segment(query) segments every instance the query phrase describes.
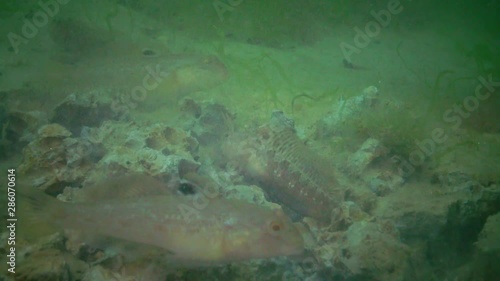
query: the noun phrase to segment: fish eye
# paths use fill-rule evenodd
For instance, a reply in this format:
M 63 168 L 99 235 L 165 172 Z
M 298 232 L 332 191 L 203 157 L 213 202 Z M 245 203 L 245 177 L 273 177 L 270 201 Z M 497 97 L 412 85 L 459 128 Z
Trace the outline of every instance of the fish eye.
M 281 230 L 282 228 L 282 227 L 278 222 L 272 221 L 270 225 L 272 230 L 276 232 Z
M 184 195 L 192 195 L 196 193 L 196 189 L 194 185 L 188 182 L 184 182 L 179 185 L 178 190 Z

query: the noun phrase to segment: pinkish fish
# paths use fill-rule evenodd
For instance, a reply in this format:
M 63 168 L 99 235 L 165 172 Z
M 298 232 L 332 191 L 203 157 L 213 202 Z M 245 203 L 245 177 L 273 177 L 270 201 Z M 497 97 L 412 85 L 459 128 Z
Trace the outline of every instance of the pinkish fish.
M 227 70 L 224 64 L 214 56 L 204 56 L 193 54 L 173 54 L 163 43 L 148 37 L 132 40 L 130 35 L 98 28 L 92 23 L 69 19 L 51 22 L 50 33 L 39 36 L 45 36 L 44 41 L 51 42 L 54 46 L 47 51 L 51 58 L 37 58 L 35 63 L 25 66 L 20 70 L 13 68 L 9 69 L 7 77 L 2 77 L 1 82 L 14 89 L 23 89 L 42 94 L 49 103 L 57 103 L 71 93 L 82 93 L 94 91 L 106 93 L 131 107 L 141 104 L 152 106 L 163 105 L 177 101 L 184 96 L 196 91 L 211 89 L 227 79 Z M 17 82 L 10 85 L 10 80 Z
M 96 201 L 69 203 L 62 202 L 44 194 L 27 194 L 37 215 L 56 228 L 77 230 L 88 234 L 114 238 L 162 249 L 172 255 L 173 260 L 186 261 L 196 264 L 216 264 L 279 256 L 298 255 L 303 251 L 303 241 L 300 233 L 280 209 L 274 210 L 242 201 L 219 198 L 210 199 L 207 204 L 197 205 L 196 196 L 178 196 L 162 194 L 157 187 L 162 187 L 149 177 L 136 175 L 120 179 L 114 185 L 110 179 L 96 185 L 100 187 L 104 185 L 112 186 L 117 197 L 113 199 L 106 197 Z

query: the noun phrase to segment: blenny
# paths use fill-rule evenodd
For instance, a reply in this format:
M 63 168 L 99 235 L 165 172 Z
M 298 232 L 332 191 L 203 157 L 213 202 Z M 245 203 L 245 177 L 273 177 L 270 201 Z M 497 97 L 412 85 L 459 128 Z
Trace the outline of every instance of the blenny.
M 280 110 L 272 113 L 271 123 L 259 127 L 257 131 L 240 142 L 231 140 L 225 150 L 226 155 L 231 162 L 235 163 L 247 180 L 262 187 L 270 196 L 281 204 L 304 216 L 309 216 L 322 221 L 328 221 L 332 211 L 344 198 L 344 189 L 337 183 L 332 164 L 311 150 L 296 134 L 293 121 L 285 116 Z

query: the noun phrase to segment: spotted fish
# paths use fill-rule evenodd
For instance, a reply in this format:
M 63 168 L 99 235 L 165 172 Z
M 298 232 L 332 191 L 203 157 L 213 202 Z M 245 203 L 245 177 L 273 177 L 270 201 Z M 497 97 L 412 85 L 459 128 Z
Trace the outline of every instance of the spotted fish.
M 344 190 L 339 185 L 335 177 L 332 165 L 309 148 L 297 136 L 291 120 L 286 118 L 282 112 L 274 112 L 271 122 L 259 128 L 255 134 L 236 145 L 236 149 L 226 149 L 230 153 L 229 158 L 235 161 L 247 180 L 259 185 L 265 189 L 273 198 L 283 205 L 305 216 L 313 217 L 322 221 L 326 221 L 330 218 L 331 212 L 344 198 Z

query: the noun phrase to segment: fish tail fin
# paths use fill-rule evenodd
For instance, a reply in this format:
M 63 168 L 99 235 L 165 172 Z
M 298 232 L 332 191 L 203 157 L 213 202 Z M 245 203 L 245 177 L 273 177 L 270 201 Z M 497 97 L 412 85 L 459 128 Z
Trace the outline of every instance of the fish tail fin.
M 64 203 L 31 186 L 18 186 L 17 190 L 18 194 L 17 203 L 18 208 L 16 213 L 18 228 L 18 235 L 29 241 L 34 241 L 54 233 L 60 230 L 57 226 L 57 219 L 64 211 Z

